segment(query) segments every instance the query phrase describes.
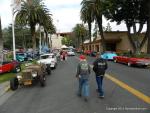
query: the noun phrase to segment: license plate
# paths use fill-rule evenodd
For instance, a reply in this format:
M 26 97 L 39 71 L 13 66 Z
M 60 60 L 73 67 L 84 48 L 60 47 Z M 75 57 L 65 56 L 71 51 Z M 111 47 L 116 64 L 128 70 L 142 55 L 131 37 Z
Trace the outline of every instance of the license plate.
M 32 83 L 32 81 L 30 80 L 26 81 L 24 81 L 24 85 L 31 85 Z

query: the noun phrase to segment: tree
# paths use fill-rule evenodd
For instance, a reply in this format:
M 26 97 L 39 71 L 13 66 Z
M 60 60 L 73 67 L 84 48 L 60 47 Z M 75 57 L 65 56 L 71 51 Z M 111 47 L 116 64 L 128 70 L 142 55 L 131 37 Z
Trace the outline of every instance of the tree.
M 91 51 L 91 35 L 92 23 L 94 20 L 93 15 L 93 11 L 90 9 L 92 9 L 92 5 L 89 4 L 87 0 L 83 0 L 81 3 L 82 7 L 80 12 L 81 14 L 81 19 L 83 22 L 88 24 L 88 30 L 89 30 L 88 34 L 90 42 L 90 48 L 89 48 Z
M 92 16 L 97 23 L 98 25 L 99 31 L 101 38 L 102 51 L 103 53 L 106 49 L 105 39 L 103 33 L 102 19 L 103 11 L 106 9 L 103 8 L 103 4 L 104 0 L 84 0 L 82 1 L 86 3 L 84 4 L 88 7 L 90 7 L 90 11 L 92 12 Z
M 84 39 L 87 37 L 88 30 L 86 28 L 83 24 L 75 24 L 77 25 L 73 28 L 73 32 L 75 36 L 78 41 L 77 40 L 78 44 L 78 49 L 80 45 L 80 41 L 81 39 L 82 47 L 82 51 L 84 49 L 83 46 Z
M 2 35 L 1 22 L 1 16 L 0 19 L 0 64 L 1 66 L 1 62 L 3 61 L 3 39 Z
M 144 40 L 143 38 L 144 42 L 142 40 L 140 43 L 139 38 L 140 34 L 143 28 L 143 26 L 146 22 L 146 12 L 144 10 L 145 5 L 143 4 L 143 0 L 105 0 L 104 4 L 104 8 L 106 9 L 104 12 L 105 17 L 110 20 L 112 21 L 116 21 L 118 25 L 119 24 L 122 22 L 125 22 L 127 29 L 128 37 L 131 44 L 133 48 L 134 52 L 135 53 L 139 53 L 140 50 L 142 46 L 140 45 L 145 43 L 145 37 Z M 131 34 L 131 28 L 133 28 L 133 34 Z M 139 24 L 139 28 L 137 31 L 137 24 Z
M 43 0 L 26 0 L 28 1 L 23 1 L 23 3 L 21 7 L 21 11 L 18 12 L 16 19 L 17 22 L 21 24 L 26 25 L 26 24 L 30 26 L 31 33 L 33 46 L 33 49 L 35 52 L 36 48 L 36 43 L 35 28 L 36 24 L 39 24 L 44 23 L 48 16 L 49 14 L 50 16 L 49 11 L 46 7 L 42 1 Z
M 72 42 L 72 40 L 68 37 L 64 37 L 64 39 L 63 37 L 61 41 L 63 45 L 70 46 Z

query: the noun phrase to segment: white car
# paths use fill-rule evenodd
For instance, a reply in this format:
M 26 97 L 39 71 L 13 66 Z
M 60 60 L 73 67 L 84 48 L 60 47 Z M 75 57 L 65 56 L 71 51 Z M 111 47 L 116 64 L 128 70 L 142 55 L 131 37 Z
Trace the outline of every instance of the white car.
M 68 56 L 75 56 L 75 52 L 71 51 L 69 51 L 67 52 Z
M 52 68 L 56 68 L 57 64 L 57 57 L 53 54 L 55 53 L 50 53 L 48 54 L 44 54 L 40 56 L 40 60 L 36 61 L 39 63 L 48 64 L 50 64 L 51 69 Z

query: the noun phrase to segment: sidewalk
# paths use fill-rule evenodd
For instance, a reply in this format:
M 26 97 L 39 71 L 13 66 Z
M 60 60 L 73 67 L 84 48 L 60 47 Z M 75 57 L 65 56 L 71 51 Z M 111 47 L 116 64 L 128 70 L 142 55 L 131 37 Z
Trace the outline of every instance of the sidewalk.
M 1 83 L 0 86 L 0 97 L 4 95 L 10 88 L 10 84 L 8 80 L 7 82 Z

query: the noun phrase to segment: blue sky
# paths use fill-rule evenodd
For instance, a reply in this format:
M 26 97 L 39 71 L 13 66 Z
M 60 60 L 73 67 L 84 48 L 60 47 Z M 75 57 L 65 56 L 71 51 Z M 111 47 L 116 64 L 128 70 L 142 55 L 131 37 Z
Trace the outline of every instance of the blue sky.
M 50 12 L 53 16 L 52 15 L 53 20 L 58 32 L 70 32 L 74 26 L 78 23 L 81 23 L 80 16 L 80 8 L 81 8 L 80 4 L 82 0 L 44 0 L 44 2 L 47 7 L 50 11 Z M 12 21 L 11 14 L 11 10 L 10 3 L 11 5 L 11 0 L 0 0 L 0 13 L 2 24 L 2 28 L 7 27 L 10 23 L 11 25 L 11 19 Z M 117 31 L 117 30 L 124 31 L 126 30 L 126 26 L 123 24 L 122 24 L 118 26 L 117 27 L 116 23 L 110 23 L 112 30 Z M 106 26 L 108 22 L 108 21 L 105 20 L 107 19 L 103 19 L 103 26 Z

